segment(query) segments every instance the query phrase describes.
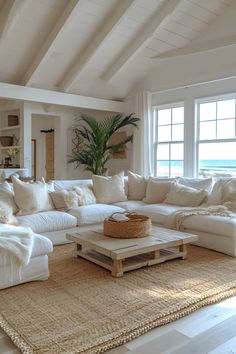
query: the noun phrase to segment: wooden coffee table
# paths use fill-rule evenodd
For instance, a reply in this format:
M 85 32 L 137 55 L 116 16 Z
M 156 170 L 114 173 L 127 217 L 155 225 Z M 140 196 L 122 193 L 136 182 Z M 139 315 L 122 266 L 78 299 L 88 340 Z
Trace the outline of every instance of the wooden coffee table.
M 169 229 L 153 226 L 152 231 L 149 236 L 141 238 L 123 239 L 112 238 L 103 235 L 102 229 L 88 231 L 77 233 L 67 234 L 67 240 L 74 241 L 77 245 L 77 256 L 84 258 L 105 268 L 111 271 L 112 275 L 118 277 L 122 276 L 124 272 L 140 268 L 145 266 L 149 266 L 177 258 L 185 259 L 187 255 L 187 244 L 198 240 L 198 236 Z

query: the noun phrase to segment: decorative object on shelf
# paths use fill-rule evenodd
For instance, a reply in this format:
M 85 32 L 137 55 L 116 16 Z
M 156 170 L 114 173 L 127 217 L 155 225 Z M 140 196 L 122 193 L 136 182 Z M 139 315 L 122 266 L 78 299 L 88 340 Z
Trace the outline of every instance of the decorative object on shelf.
M 18 167 L 18 165 L 16 163 L 16 157 L 19 152 L 19 149 L 17 148 L 10 148 L 6 150 L 6 152 L 8 156 L 9 162 L 7 162 L 11 164 L 11 166 L 15 166 Z M 8 158 L 5 158 L 5 165 L 6 163 L 6 159 Z
M 0 136 L 0 141 L 2 146 L 12 146 L 13 144 L 13 136 Z
M 104 235 L 116 238 L 137 238 L 144 237 L 149 235 L 151 231 L 151 227 L 152 227 L 150 218 L 144 215 L 139 215 L 139 214 L 124 212 L 126 213 L 114 213 L 108 218 L 104 220 L 103 231 Z M 116 216 L 121 215 L 118 217 Z M 122 219 L 121 214 L 123 217 Z
M 8 125 L 9 127 L 19 125 L 19 119 L 18 115 L 16 115 L 10 114 L 12 115 L 8 115 Z
M 110 144 L 111 137 L 119 130 L 127 126 L 131 125 L 137 128 L 139 119 L 132 114 L 126 116 L 122 114 L 118 114 L 104 118 L 100 123 L 93 117 L 82 114 L 80 119 L 77 119 L 78 125 L 71 128 L 75 137 L 72 141 L 74 146 L 69 157 L 68 163 L 76 163 L 76 167 L 83 166 L 85 170 L 89 171 L 97 175 L 103 175 L 107 170 L 106 165 L 107 161 L 113 157 L 113 153 L 125 149 L 127 143 L 133 141 L 133 134 L 128 136 L 117 143 Z
M 13 135 L 13 145 L 16 146 L 17 146 L 19 142 L 19 137 L 18 139 L 14 133 Z

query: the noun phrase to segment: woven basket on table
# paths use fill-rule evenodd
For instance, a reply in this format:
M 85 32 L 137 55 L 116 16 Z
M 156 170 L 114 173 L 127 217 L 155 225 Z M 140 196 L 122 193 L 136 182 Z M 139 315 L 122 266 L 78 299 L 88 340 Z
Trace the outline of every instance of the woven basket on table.
M 116 238 L 135 238 L 144 237 L 149 235 L 151 230 L 151 221 L 149 217 L 142 215 L 131 213 L 114 213 L 108 218 L 104 220 L 103 231 L 104 235 Z M 118 221 L 113 219 L 114 214 L 122 214 L 126 215 L 129 219 L 124 221 Z

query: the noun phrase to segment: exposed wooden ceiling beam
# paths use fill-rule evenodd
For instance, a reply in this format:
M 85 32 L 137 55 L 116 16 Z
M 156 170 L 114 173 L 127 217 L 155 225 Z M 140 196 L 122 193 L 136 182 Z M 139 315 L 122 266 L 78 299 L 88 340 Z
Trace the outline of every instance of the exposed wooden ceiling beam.
M 147 22 L 141 29 L 137 34 L 137 35 L 129 44 L 121 54 L 118 59 L 113 62 L 108 69 L 104 75 L 100 78 L 106 81 L 110 81 L 116 77 L 120 72 L 123 68 L 127 66 L 139 52 L 142 48 L 146 46 L 148 42 L 152 39 L 153 36 L 163 23 L 174 11 L 181 2 L 183 0 L 166 0 L 161 6 Z
M 2 2 L 4 3 L 0 11 L 0 41 L 2 41 L 7 35 L 11 27 L 14 23 L 14 21 L 19 13 L 19 8 L 23 5 L 24 1 L 25 0 L 10 0 Z
M 136 0 L 122 0 L 117 7 L 113 10 L 112 14 L 106 23 L 102 25 L 101 29 L 97 31 L 98 33 L 93 39 L 82 54 L 78 54 L 78 57 L 59 85 L 65 92 L 69 90 L 75 81 L 77 81 L 81 72 L 83 71 L 97 52 L 104 42 L 111 34 L 114 30 L 119 24 L 126 14 L 128 10 L 133 4 Z
M 33 83 L 38 70 L 41 66 L 51 54 L 54 48 L 55 41 L 63 30 L 66 25 L 70 20 L 73 13 L 79 5 L 79 0 L 69 0 L 67 5 L 62 14 L 59 18 L 54 27 L 36 56 L 28 70 L 22 79 L 21 84 L 29 86 Z
M 169 51 L 152 57 L 152 59 L 160 59 L 171 58 L 202 52 L 221 48 L 233 45 L 236 45 L 236 36 L 229 36 L 231 37 L 226 37 L 214 40 L 207 41 L 200 43 L 192 45 L 189 45 L 183 48 L 178 49 Z
M 9 99 L 26 101 L 33 102 L 45 103 L 70 107 L 84 108 L 114 112 L 124 112 L 127 108 L 126 103 L 118 101 L 109 100 L 77 95 L 35 88 L 3 83 L 0 83 L 0 98 L 4 98 Z

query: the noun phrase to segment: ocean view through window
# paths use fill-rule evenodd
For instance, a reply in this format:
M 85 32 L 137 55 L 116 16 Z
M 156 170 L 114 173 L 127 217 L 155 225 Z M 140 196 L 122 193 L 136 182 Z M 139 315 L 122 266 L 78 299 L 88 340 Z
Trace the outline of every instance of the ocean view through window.
M 155 110 L 155 146 L 154 144 L 155 152 L 155 175 L 162 177 L 174 177 L 183 175 L 184 151 L 184 108 L 182 104 L 176 104 L 170 106 L 160 107 Z
M 211 176 L 215 177 L 220 176 L 236 176 L 236 101 L 234 97 L 229 99 L 210 100 L 207 102 L 198 102 L 197 107 L 198 126 L 197 137 L 198 171 L 199 176 Z

